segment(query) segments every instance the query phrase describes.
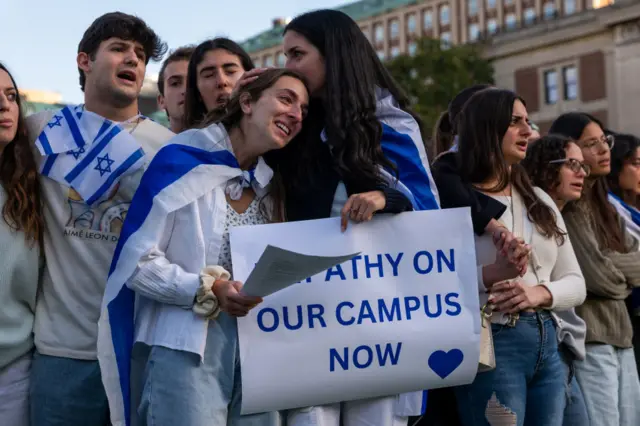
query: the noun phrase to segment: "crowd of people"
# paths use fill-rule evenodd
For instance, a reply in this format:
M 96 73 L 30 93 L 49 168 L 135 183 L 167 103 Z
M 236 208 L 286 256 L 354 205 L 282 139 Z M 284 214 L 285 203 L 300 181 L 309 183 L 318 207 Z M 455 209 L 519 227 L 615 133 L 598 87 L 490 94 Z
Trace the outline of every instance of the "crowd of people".
M 640 282 L 640 138 L 615 132 L 584 111 L 560 115 L 542 136 L 528 118 L 526 100 L 514 92 L 489 85 L 469 86 L 452 99 L 428 145 L 419 117 L 411 111 L 409 99 L 394 81 L 355 22 L 344 13 L 322 9 L 295 17 L 283 31 L 286 68 L 255 68 L 249 55 L 237 43 L 222 37 L 173 50 L 163 61 L 158 83 L 159 103 L 169 117 L 170 130 L 141 115 L 136 104 L 149 60 L 160 61 L 168 51 L 165 42 L 139 17 L 116 12 L 98 17 L 84 33 L 78 47 L 77 63 L 84 104 L 24 117 L 16 81 L 5 66 L 0 65 L 0 296 L 0 424 L 14 426 L 158 425 L 313 426 L 498 425 L 537 426 L 640 425 L 640 387 L 637 364 Z M 489 318 L 496 364 L 466 385 L 429 391 L 425 413 L 420 392 L 241 416 L 242 393 L 237 321 L 263 301 L 242 292 L 242 283 L 233 280 L 229 233 L 234 226 L 341 217 L 341 231 L 378 215 L 469 206 L 477 245 L 479 312 Z

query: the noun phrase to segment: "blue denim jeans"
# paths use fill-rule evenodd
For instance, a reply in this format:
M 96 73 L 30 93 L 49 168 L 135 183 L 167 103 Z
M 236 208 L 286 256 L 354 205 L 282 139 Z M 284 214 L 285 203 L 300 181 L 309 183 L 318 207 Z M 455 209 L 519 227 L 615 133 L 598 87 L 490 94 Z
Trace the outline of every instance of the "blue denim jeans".
M 564 412 L 563 426 L 590 426 L 589 418 L 583 394 L 576 377 L 575 373 L 574 358 L 568 349 L 561 345 L 560 352 L 564 362 L 565 368 L 565 377 L 567 378 L 566 399 L 566 404 Z
M 100 367 L 98 361 L 81 360 L 44 355 L 36 352 L 32 361 L 30 385 L 30 416 L 32 425 L 43 426 L 104 426 L 109 424 L 109 415 L 108 402 L 101 379 Z
M 496 361 L 496 369 L 478 374 L 472 384 L 459 387 L 455 389 L 462 425 L 467 426 L 515 425 L 520 426 L 562 426 L 566 398 L 565 393 L 567 381 L 565 373 L 566 368 L 559 353 L 555 325 L 549 312 L 530 313 L 522 312 L 514 327 L 504 325 L 492 324 Z
M 145 370 L 141 376 L 136 372 L 132 372 L 132 377 L 141 377 L 141 383 L 137 384 L 132 383 L 132 390 L 141 389 L 142 393 L 138 400 L 134 395 L 133 401 L 139 401 L 139 405 L 134 423 L 141 426 L 172 426 L 177 425 L 200 426 L 280 426 L 280 414 L 276 412 L 241 416 L 241 381 L 236 319 L 222 313 L 217 319 L 209 321 L 205 353 L 201 363 L 198 354 L 156 346 L 151 347 L 147 357 Z M 135 359 L 131 366 L 137 366 L 144 364 Z

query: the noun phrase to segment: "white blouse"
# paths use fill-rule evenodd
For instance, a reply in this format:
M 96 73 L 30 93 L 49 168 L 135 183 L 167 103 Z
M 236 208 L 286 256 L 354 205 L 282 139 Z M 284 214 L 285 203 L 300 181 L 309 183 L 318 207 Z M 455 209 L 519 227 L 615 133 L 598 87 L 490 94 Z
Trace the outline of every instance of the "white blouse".
M 532 286 L 542 284 L 546 286 L 553 298 L 550 310 L 566 310 L 582 304 L 586 296 L 586 285 L 568 235 L 565 235 L 563 244 L 559 246 L 554 237 L 548 238 L 544 237 L 529 219 L 523 206 L 522 210 L 523 218 L 523 235 L 516 235 L 523 238 L 533 248 L 526 274 L 520 279 L 526 284 Z M 496 256 L 496 251 L 492 235 L 488 233 L 475 237 L 477 265 L 488 265 L 494 263 Z M 539 199 L 550 207 L 555 214 L 557 222 L 559 228 L 566 233 L 566 226 L 559 210 L 549 195 L 539 188 L 535 187 L 535 192 Z M 514 224 L 511 206 L 512 202 L 511 197 L 491 196 L 508 207 L 500 219 L 503 225 L 512 232 Z M 482 306 L 486 303 L 488 296 L 482 278 L 482 266 L 478 266 L 480 301 Z M 491 322 L 506 323 L 506 316 L 494 313 Z

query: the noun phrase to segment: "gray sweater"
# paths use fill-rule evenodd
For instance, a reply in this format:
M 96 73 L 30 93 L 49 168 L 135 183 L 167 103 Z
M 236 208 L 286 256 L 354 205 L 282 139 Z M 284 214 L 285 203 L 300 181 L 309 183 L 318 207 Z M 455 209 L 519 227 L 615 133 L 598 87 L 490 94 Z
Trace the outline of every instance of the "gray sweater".
M 586 343 L 602 343 L 621 348 L 632 348 L 633 331 L 629 314 L 625 302 L 633 287 L 640 287 L 640 252 L 638 252 L 638 242 L 626 231 L 626 227 L 621 224 L 624 240 L 629 253 L 620 253 L 607 250 L 601 250 L 593 230 L 593 219 L 582 203 L 577 203 L 570 209 L 565 209 L 563 216 L 579 263 L 585 278 L 587 289 L 587 298 L 584 304 L 575 310 L 583 318 L 587 325 Z
M 13 231 L 1 217 L 0 220 L 0 300 L 2 304 L 0 311 L 0 370 L 33 349 L 33 327 L 40 266 L 40 259 L 38 245 L 31 246 L 26 240 L 24 233 Z M 0 185 L 0 206 L 4 206 L 6 195 L 4 190 Z

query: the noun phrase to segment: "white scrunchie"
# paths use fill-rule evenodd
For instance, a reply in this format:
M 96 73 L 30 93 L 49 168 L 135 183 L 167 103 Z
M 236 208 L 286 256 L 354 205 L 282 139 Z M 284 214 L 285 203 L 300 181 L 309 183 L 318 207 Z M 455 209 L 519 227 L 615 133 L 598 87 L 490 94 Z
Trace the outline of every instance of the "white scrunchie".
M 212 288 L 215 281 L 219 279 L 224 280 L 230 280 L 230 273 L 220 266 L 207 266 L 201 271 L 200 276 L 201 284 L 196 293 L 196 301 L 193 306 L 192 310 L 196 314 L 203 317 L 208 320 L 217 318 L 220 312 L 219 302 L 216 296 L 213 292 Z

